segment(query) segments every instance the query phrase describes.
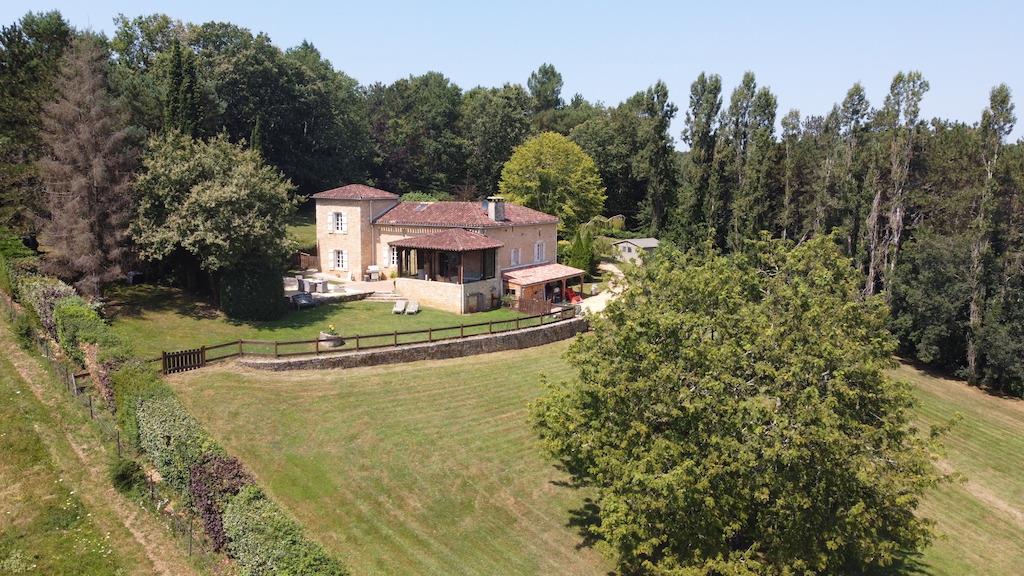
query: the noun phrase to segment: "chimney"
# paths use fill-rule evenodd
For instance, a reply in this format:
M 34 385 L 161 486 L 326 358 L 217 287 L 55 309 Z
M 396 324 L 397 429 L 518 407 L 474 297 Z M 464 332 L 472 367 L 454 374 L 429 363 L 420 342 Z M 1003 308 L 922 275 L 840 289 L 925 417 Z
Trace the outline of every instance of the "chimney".
M 489 218 L 494 221 L 499 222 L 505 220 L 505 204 L 504 199 L 500 196 L 491 196 L 487 198 L 487 209 Z

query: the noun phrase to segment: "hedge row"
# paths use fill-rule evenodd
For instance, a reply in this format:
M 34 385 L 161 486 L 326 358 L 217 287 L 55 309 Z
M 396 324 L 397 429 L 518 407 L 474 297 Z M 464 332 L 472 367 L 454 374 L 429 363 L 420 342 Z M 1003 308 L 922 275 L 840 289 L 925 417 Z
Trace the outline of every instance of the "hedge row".
M 14 296 L 35 315 L 44 331 L 52 337 L 57 337 L 56 326 L 54 312 L 58 302 L 66 298 L 77 297 L 77 294 L 73 287 L 55 278 L 32 274 L 16 278 Z
M 229 540 L 228 549 L 231 555 L 238 560 L 243 576 L 298 576 L 303 575 L 342 576 L 348 573 L 339 562 L 328 555 L 320 545 L 303 537 L 300 527 L 286 515 L 254 485 L 244 487 L 228 504 L 223 515 L 224 528 Z
M 72 287 L 56 279 L 36 274 L 35 260 L 16 250 L 9 254 L 0 233 L 0 288 L 22 303 L 30 314 L 20 317 L 30 322 L 27 331 L 43 330 L 56 339 L 68 356 L 82 363 L 85 359 L 82 345 L 97 345 L 97 359 L 107 377 L 107 390 L 112 391 L 117 422 L 126 443 L 145 452 L 168 485 L 183 491 L 202 519 L 206 530 L 217 549 L 225 548 L 237 561 L 243 575 L 311 575 L 334 576 L 346 574 L 345 569 L 316 543 L 304 537 L 301 528 L 255 486 L 253 479 L 238 460 L 226 454 L 178 400 L 153 366 L 131 357 L 129 346 L 116 337 L 94 308 L 76 294 Z M 267 293 L 265 301 L 275 300 Z

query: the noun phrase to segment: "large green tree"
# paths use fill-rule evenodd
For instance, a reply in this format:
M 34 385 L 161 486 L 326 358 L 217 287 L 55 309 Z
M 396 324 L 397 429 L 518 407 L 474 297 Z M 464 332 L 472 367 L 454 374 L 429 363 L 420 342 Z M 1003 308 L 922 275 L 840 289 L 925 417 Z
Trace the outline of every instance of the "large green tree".
M 22 231 L 33 231 L 35 226 L 30 213 L 40 206 L 43 193 L 33 162 L 39 158 L 44 149 L 40 136 L 42 107 L 54 96 L 54 82 L 61 58 L 71 41 L 74 32 L 58 12 L 36 13 L 29 12 L 16 23 L 0 28 L 0 225 L 13 227 Z
M 885 329 L 886 307 L 880 298 L 861 296 L 862 278 L 828 236 L 796 245 L 779 240 L 757 244 L 756 249 L 731 255 L 683 253 L 668 247 L 627 277 L 626 289 L 570 348 L 567 359 L 579 371 L 576 381 L 556 385 L 534 407 L 536 426 L 549 453 L 561 460 L 577 485 L 596 490 L 590 534 L 607 542 L 622 573 L 697 575 L 861 574 L 893 566 L 928 542 L 929 524 L 916 510 L 922 495 L 939 479 L 929 459 L 928 445 L 911 423 L 909 387 L 886 377 L 895 342 Z
M 370 136 L 374 149 L 373 177 L 379 186 L 398 193 L 415 191 L 428 192 L 448 192 L 464 181 L 466 165 L 466 142 L 457 131 L 462 101 L 462 90 L 439 72 L 429 72 L 423 75 L 404 78 L 389 85 L 375 84 L 369 87 L 367 94 Z
M 214 289 L 227 277 L 257 276 L 277 285 L 278 291 L 267 291 L 268 305 L 275 310 L 282 296 L 280 271 L 290 248 L 285 229 L 287 220 L 294 211 L 295 203 L 290 198 L 293 187 L 278 170 L 266 164 L 257 151 L 233 144 L 223 135 L 204 142 L 173 131 L 169 131 L 150 140 L 142 171 L 136 183 L 138 210 L 132 226 L 132 234 L 143 259 L 180 266 L 193 288 L 199 285 L 195 277 L 200 272 L 210 275 Z
M 531 101 L 526 91 L 519 84 L 507 84 L 500 88 L 475 88 L 467 92 L 463 98 L 459 123 L 459 133 L 467 144 L 466 175 L 468 185 L 472 186 L 479 197 L 496 193 L 502 167 L 512 154 L 513 149 L 524 141 L 530 135 Z
M 557 215 L 560 219 L 559 229 L 567 236 L 572 236 L 580 224 L 602 213 L 606 196 L 595 162 L 578 145 L 562 135 L 552 132 L 545 132 L 517 147 L 503 169 L 499 186 L 501 194 L 511 202 L 524 205 L 551 214 Z

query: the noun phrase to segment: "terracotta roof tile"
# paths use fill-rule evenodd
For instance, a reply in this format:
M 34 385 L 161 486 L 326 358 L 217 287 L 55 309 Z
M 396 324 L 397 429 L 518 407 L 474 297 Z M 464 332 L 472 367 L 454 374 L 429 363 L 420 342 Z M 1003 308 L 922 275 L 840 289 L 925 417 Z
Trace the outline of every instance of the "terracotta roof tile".
M 427 249 L 442 250 L 457 252 L 462 252 L 497 248 L 504 246 L 502 242 L 490 238 L 482 234 L 460 228 L 456 228 L 434 233 L 391 241 L 389 245 L 402 248 Z
M 315 199 L 365 200 L 390 199 L 394 200 L 400 198 L 396 194 L 361 184 L 351 184 L 317 193 L 312 196 Z
M 508 203 L 504 207 L 505 220 L 499 221 L 491 220 L 484 205 L 479 202 L 446 202 L 401 202 L 376 220 L 377 224 L 426 226 L 462 228 L 489 228 L 522 225 L 557 223 L 559 218 L 526 207 Z

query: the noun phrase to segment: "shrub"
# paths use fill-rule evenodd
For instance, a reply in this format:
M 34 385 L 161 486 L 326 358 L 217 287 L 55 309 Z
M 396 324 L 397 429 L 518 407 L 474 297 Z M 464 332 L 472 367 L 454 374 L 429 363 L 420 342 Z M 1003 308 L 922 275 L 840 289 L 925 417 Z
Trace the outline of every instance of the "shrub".
M 35 326 L 32 317 L 28 314 L 17 314 L 15 316 L 12 328 L 17 342 L 22 349 L 31 350 L 33 345 L 35 333 Z
M 214 442 L 173 395 L 140 400 L 137 410 L 139 445 L 148 455 L 166 482 L 175 488 L 183 490 L 187 488 L 190 471 L 205 453 L 218 450 Z
M 56 327 L 54 317 L 54 309 L 58 301 L 76 295 L 75 289 L 55 278 L 37 275 L 30 275 L 19 278 L 16 295 L 20 301 L 33 311 L 38 318 L 43 329 L 51 336 L 56 336 Z
M 245 486 L 253 483 L 253 479 L 236 458 L 214 453 L 204 455 L 191 469 L 189 485 L 189 494 L 193 507 L 197 510 L 203 521 L 205 529 L 211 540 L 215 550 L 222 550 L 228 542 L 223 526 L 223 513 L 229 499 L 235 495 Z
M 37 259 L 33 257 L 17 257 L 0 254 L 0 290 L 6 293 L 13 298 L 16 298 L 16 288 L 20 277 L 30 273 L 36 269 L 37 263 Z
M 228 538 L 228 551 L 237 561 L 244 576 L 293 575 L 341 576 L 348 573 L 338 561 L 331 557 L 316 543 L 304 537 L 299 526 L 287 516 L 255 486 L 250 485 L 245 487 L 228 502 L 223 515 L 224 529 Z
M 84 363 L 84 355 L 80 343 L 101 343 L 107 327 L 96 311 L 80 297 L 73 296 L 60 299 L 53 308 L 52 314 L 57 340 L 67 355 L 80 363 Z
M 20 237 L 7 228 L 0 227 L 0 258 L 8 258 L 12 259 L 33 256 L 35 252 L 24 245 Z
M 256 265 L 250 268 L 232 270 L 224 273 L 220 282 L 220 301 L 222 310 L 231 318 L 250 320 L 273 320 L 281 317 L 286 312 L 282 273 L 277 267 Z
M 137 414 L 137 410 L 141 402 L 146 400 L 166 397 L 171 395 L 171 391 L 159 377 L 155 368 L 135 358 L 123 364 L 111 373 L 111 384 L 114 391 L 117 423 L 122 433 L 123 440 L 131 446 L 140 448 Z
M 110 464 L 108 471 L 109 478 L 114 487 L 120 492 L 125 493 L 132 491 L 136 487 L 141 485 L 144 480 L 144 476 L 141 466 L 134 460 L 120 457 L 116 457 Z

